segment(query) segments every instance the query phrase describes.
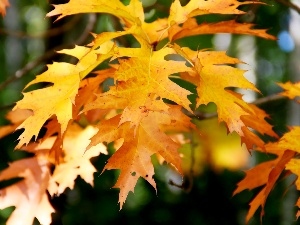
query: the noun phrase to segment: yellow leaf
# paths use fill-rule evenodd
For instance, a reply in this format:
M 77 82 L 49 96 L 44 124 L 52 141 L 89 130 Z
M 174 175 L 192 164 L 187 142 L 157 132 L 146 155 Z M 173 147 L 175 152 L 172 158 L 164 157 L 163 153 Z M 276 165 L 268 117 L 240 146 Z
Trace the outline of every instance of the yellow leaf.
M 144 19 L 142 14 L 143 10 L 142 6 L 140 1 L 136 0 L 130 1 L 130 5 L 126 6 L 121 2 L 116 0 L 112 1 L 102 0 L 91 0 L 87 1 L 83 0 L 71 0 L 65 4 L 55 5 L 53 10 L 47 14 L 48 17 L 53 16 L 59 15 L 58 20 L 66 16 L 81 13 L 108 13 L 113 15 L 119 18 L 124 20 L 130 24 L 139 23 Z
M 282 84 L 284 83 L 279 83 L 277 84 L 285 90 L 285 91 L 279 94 L 285 96 L 291 99 L 297 98 L 296 99 L 299 104 L 300 102 L 300 98 L 299 100 L 300 94 L 300 82 L 298 82 L 294 84 L 290 82 L 285 82 L 287 83 Z
M 44 82 L 50 82 L 51 86 L 25 93 L 24 94 L 24 98 L 17 103 L 14 109 L 29 109 L 33 111 L 33 115 L 27 118 L 17 129 L 26 128 L 19 138 L 19 142 L 16 148 L 20 148 L 23 144 L 27 144 L 34 135 L 36 139 L 39 131 L 44 124 L 51 116 L 55 115 L 61 125 L 62 134 L 65 131 L 69 121 L 72 117 L 72 108 L 78 88 L 80 79 L 74 65 L 66 63 L 54 63 L 48 66 L 48 70 L 40 75 L 26 86 L 26 88 L 33 84 Z
M 17 103 L 13 110 L 20 109 L 26 109 L 30 110 L 34 113 L 24 121 L 17 129 L 25 129 L 19 139 L 20 140 L 16 148 L 21 148 L 23 144 L 28 144 L 34 135 L 36 139 L 40 129 L 49 118 L 55 115 L 61 126 L 61 133 L 64 133 L 69 122 L 73 117 L 72 110 L 78 90 L 80 81 L 82 79 L 93 69 L 100 63 L 111 56 L 112 56 L 113 42 L 104 42 L 99 49 L 95 50 L 85 47 L 77 46 L 73 49 L 66 49 L 59 52 L 64 53 L 79 58 L 79 62 L 75 65 L 67 63 L 59 63 L 55 62 L 48 66 L 48 70 L 40 75 L 39 75 L 25 87 L 25 89 L 34 84 L 45 82 L 50 83 L 50 85 L 44 88 L 24 93 L 24 98 Z

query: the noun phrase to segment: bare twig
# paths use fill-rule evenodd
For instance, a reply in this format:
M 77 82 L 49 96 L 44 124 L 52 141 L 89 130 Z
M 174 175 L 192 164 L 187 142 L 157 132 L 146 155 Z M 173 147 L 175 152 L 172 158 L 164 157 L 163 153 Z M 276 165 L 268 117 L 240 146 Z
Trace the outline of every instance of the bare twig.
M 90 33 L 93 29 L 96 23 L 96 18 L 97 20 L 96 14 L 89 14 L 89 18 L 86 26 L 85 29 L 80 37 L 77 39 L 76 44 L 79 45 L 83 44 L 86 40 L 90 34 Z
M 96 16 L 95 14 L 91 14 L 90 13 L 88 22 L 85 29 L 80 37 L 79 36 L 75 42 L 75 43 L 70 44 L 70 43 L 61 45 L 56 47 L 55 49 L 52 49 L 48 51 L 42 56 L 38 58 L 33 61 L 29 62 L 21 69 L 15 72 L 15 74 L 11 76 L 6 80 L 0 84 L 0 90 L 4 89 L 7 86 L 11 83 L 12 83 L 21 78 L 26 74 L 37 66 L 41 63 L 52 58 L 53 56 L 57 54 L 55 50 L 67 48 L 74 46 L 74 44 L 80 45 L 84 43 L 90 33 L 94 27 L 96 20 Z
M 0 29 L 0 34 L 14 36 L 14 37 L 23 38 L 42 38 L 55 36 L 65 32 L 69 30 L 76 25 L 82 16 L 80 15 L 76 16 L 74 16 L 69 22 L 59 27 L 51 29 L 39 34 L 33 34 L 35 35 L 28 34 L 24 32 L 18 31 L 12 31 L 4 29 Z
M 296 11 L 300 14 L 300 7 L 288 0 L 274 0 L 277 2 L 289 7 L 290 8 L 294 9 Z
M 286 97 L 281 95 L 275 94 L 261 98 L 258 99 L 252 102 L 252 104 L 258 105 L 262 105 L 270 102 L 281 100 L 286 99 Z
M 261 105 L 272 102 L 280 100 L 287 99 L 285 98 L 287 97 L 276 94 L 275 94 L 261 98 L 258 99 L 250 103 L 256 105 Z M 190 112 L 186 111 L 185 114 L 192 118 L 196 118 L 201 120 L 202 119 L 207 119 L 217 117 L 217 113 L 216 112 L 212 113 L 205 113 L 197 111 L 192 114 Z

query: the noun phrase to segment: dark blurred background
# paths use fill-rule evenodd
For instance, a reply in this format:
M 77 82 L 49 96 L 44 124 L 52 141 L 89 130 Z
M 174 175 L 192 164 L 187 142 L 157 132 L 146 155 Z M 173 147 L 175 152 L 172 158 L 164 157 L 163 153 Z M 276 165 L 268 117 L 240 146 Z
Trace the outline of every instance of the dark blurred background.
M 108 224 L 171 224 L 180 223 L 192 225 L 212 225 L 216 224 L 229 225 L 244 225 L 249 203 L 258 190 L 248 191 L 232 196 L 236 183 L 242 179 L 244 175 L 242 171 L 265 159 L 263 155 L 253 154 L 249 159 L 247 164 L 236 170 L 225 167 L 216 169 L 209 161 L 203 163 L 201 173 L 188 182 L 187 190 L 170 183 L 181 184 L 180 177 L 165 165 L 155 165 L 157 192 L 143 180 L 139 180 L 133 195 L 131 192 L 122 210 L 118 209 L 118 189 L 112 189 L 118 175 L 118 171 L 108 171 L 100 175 L 108 156 L 102 156 L 91 160 L 99 172 L 95 173 L 94 188 L 78 177 L 74 190 L 67 190 L 61 195 L 50 200 L 57 212 L 53 216 L 53 225 Z M 66 56 L 55 54 L 55 50 L 70 48 L 76 44 L 87 44 L 91 39 L 89 32 L 113 31 L 118 29 L 114 18 L 108 15 L 81 15 L 70 16 L 54 23 L 55 18 L 46 18 L 45 14 L 53 8 L 50 4 L 60 4 L 68 1 L 50 0 L 52 1 L 30 0 L 24 1 L 10 0 L 10 6 L 5 17 L 0 19 L 0 125 L 8 124 L 5 115 L 22 96 L 21 91 L 29 81 L 46 69 L 45 65 L 57 61 L 69 60 Z M 249 36 L 233 35 L 228 34 L 206 35 L 186 38 L 178 41 L 182 46 L 189 46 L 194 49 L 208 49 L 225 50 L 230 56 L 237 57 L 248 64 L 242 66 L 248 71 L 245 76 L 261 90 L 262 94 L 245 93 L 247 101 L 254 101 L 258 98 L 270 96 L 281 91 L 275 82 L 296 81 L 300 80 L 300 17 L 298 12 L 283 2 L 284 1 L 265 1 L 266 5 L 254 5 L 241 7 L 248 13 L 242 16 L 235 17 L 212 15 L 197 18 L 206 22 L 234 18 L 242 22 L 252 22 L 260 28 L 269 29 L 269 33 L 278 37 L 278 41 L 271 41 Z M 294 206 L 297 196 L 295 188 L 291 186 L 292 178 L 280 180 L 267 200 L 262 225 L 289 225 L 298 224 L 295 215 L 296 210 Z M 284 100 L 268 101 L 260 106 L 271 115 L 275 131 L 281 135 L 286 131 L 286 125 L 299 125 L 299 107 L 295 104 Z M 23 152 L 13 151 L 19 132 L 0 139 L 1 152 L 0 169 L 4 168 L 11 162 L 27 155 Z M 143 0 L 147 22 L 167 15 L 171 0 Z M 0 224 L 4 224 L 13 209 L 12 207 L 0 211 Z M 249 225 L 260 224 L 260 209 L 251 220 Z M 122 40 L 123 44 L 132 45 L 132 41 L 129 37 Z M 299 0 L 292 3 L 300 5 Z

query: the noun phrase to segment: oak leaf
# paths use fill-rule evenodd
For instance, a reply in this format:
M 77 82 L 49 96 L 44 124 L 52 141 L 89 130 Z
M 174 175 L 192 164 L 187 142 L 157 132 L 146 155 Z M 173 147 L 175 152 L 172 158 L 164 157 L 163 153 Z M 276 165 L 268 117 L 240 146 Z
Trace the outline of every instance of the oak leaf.
M 48 66 L 48 70 L 37 77 L 26 86 L 25 89 L 34 84 L 45 82 L 50 83 L 50 85 L 41 89 L 36 90 L 24 93 L 24 98 L 17 102 L 17 103 L 13 110 L 20 109 L 25 109 L 32 110 L 33 114 L 24 121 L 17 129 L 25 128 L 24 132 L 20 135 L 19 140 L 20 140 L 16 148 L 21 148 L 24 144 L 28 144 L 34 135 L 36 140 L 41 128 L 48 119 L 54 115 L 58 118 L 57 119 L 61 126 L 61 133 L 64 133 L 70 120 L 73 118 L 72 111 L 73 106 L 78 91 L 80 80 L 84 78 L 92 69 L 111 55 L 110 51 L 113 49 L 113 42 L 104 42 L 98 50 L 92 50 L 87 47 L 76 46 L 74 49 L 68 50 L 66 49 L 59 52 L 73 56 L 79 59 L 79 62 L 75 65 L 68 63 L 59 63 L 55 62 Z M 103 57 L 98 57 L 99 54 Z
M 0 138 L 12 133 L 22 122 L 30 116 L 32 115 L 32 112 L 29 110 L 25 110 L 19 109 L 17 110 L 8 112 L 6 116 L 6 118 L 10 123 L 9 125 L 1 126 L 0 129 Z
M 6 7 L 8 7 L 10 5 L 8 1 L 9 0 L 0 0 L 0 12 L 2 15 L 3 16 L 7 15 L 6 14 Z
M 277 40 L 274 36 L 266 33 L 266 30 L 260 29 L 251 29 L 255 24 L 239 23 L 233 20 L 217 22 L 215 23 L 204 23 L 198 24 L 195 18 L 190 18 L 181 26 L 172 26 L 169 31 L 169 40 L 176 40 L 184 37 L 196 35 L 211 34 L 221 33 L 242 34 L 252 35 L 272 40 Z
M 120 124 L 128 121 L 131 123 L 131 127 L 136 127 L 142 118 L 146 115 L 145 111 L 166 111 L 168 107 L 166 105 L 161 99 L 164 98 L 175 102 L 190 111 L 188 95 L 192 93 L 169 80 L 169 75 L 180 72 L 187 71 L 191 71 L 191 69 L 185 65 L 184 61 L 165 60 L 164 58 L 168 55 L 176 52 L 170 48 L 165 48 L 158 51 L 153 52 L 145 50 L 144 57 L 118 60 L 120 64 L 118 67 L 114 75 L 116 81 L 114 86 L 111 86 L 109 91 L 97 95 L 97 99 L 93 102 L 86 104 L 84 112 L 94 108 L 106 109 L 124 109 L 121 119 Z
M 58 20 L 66 16 L 81 13 L 106 13 L 111 14 L 131 24 L 136 24 L 134 23 L 140 24 L 144 19 L 143 10 L 141 2 L 137 0 L 132 0 L 129 5 L 126 6 L 120 1 L 93 0 L 88 1 L 80 0 L 71 0 L 66 4 L 54 5 L 55 8 L 46 15 L 49 17 L 58 15 L 57 21 Z
M 247 171 L 245 177 L 242 181 L 238 183 L 238 188 L 234 191 L 234 195 L 244 190 L 259 187 L 264 185 L 264 187 L 250 203 L 250 208 L 247 215 L 246 220 L 248 222 L 260 205 L 262 208 L 261 217 L 264 213 L 263 209 L 265 205 L 266 200 L 275 183 L 282 172 L 287 168 L 293 171 L 294 159 L 291 159 L 295 156 L 295 152 L 299 152 L 298 145 L 299 147 L 299 137 L 300 127 L 294 127 L 276 142 L 266 144 L 264 149 L 260 150 L 269 154 L 273 154 L 277 157 L 275 159 L 262 163 Z
M 278 85 L 286 91 L 279 93 L 280 95 L 285 96 L 291 99 L 294 99 L 294 97 L 299 104 L 300 102 L 300 82 L 294 83 L 294 84 L 290 82 L 285 82 L 287 83 L 278 83 Z
M 55 146 L 62 148 L 62 154 L 60 162 L 56 164 L 53 172 L 49 181 L 49 185 L 48 190 L 51 195 L 60 194 L 67 188 L 73 189 L 77 176 L 79 176 L 83 179 L 89 184 L 93 185 L 93 175 L 96 171 L 90 160 L 93 157 L 99 156 L 101 154 L 107 154 L 106 147 L 101 143 L 98 144 L 92 147 L 87 151 L 85 151 L 87 146 L 89 145 L 89 138 L 93 136 L 97 131 L 97 129 L 89 126 L 83 129 L 79 126 L 75 124 L 70 124 L 68 127 L 63 139 L 62 140 L 62 146 Z M 55 143 L 57 137 L 53 136 L 46 139 L 44 139 L 41 143 L 37 144 L 28 145 L 25 149 L 27 151 L 34 152 L 37 154 L 49 152 L 50 149 L 52 149 L 56 142 Z M 49 154 L 48 161 L 55 164 L 55 162 Z
M 244 33 L 274 39 L 263 30 L 256 30 L 249 24 L 239 24 L 233 21 L 220 22 L 213 24 L 197 24 L 193 17 L 212 13 L 227 14 L 244 14 L 238 8 L 245 4 L 263 4 L 258 2 L 249 1 L 219 0 L 215 1 L 191 0 L 184 6 L 177 0 L 172 3 L 169 17 L 146 23 L 141 1 L 132 0 L 126 5 L 120 1 L 92 0 L 88 1 L 78 0 L 70 0 L 67 4 L 54 5 L 54 9 L 46 16 L 58 16 L 57 20 L 66 16 L 82 13 L 108 13 L 118 18 L 123 29 L 116 32 L 104 32 L 100 34 L 93 34 L 94 40 L 87 47 L 77 46 L 72 49 L 66 49 L 59 52 L 78 58 L 77 64 L 60 63 L 48 64 L 48 69 L 25 87 L 46 82 L 50 85 L 40 89 L 24 93 L 24 98 L 18 102 L 14 110 L 25 109 L 32 111 L 32 115 L 25 120 L 17 129 L 25 129 L 16 148 L 27 145 L 33 136 L 37 137 L 42 126 L 48 129 L 45 136 L 40 140 L 40 144 L 24 146 L 29 151 L 35 152 L 38 157 L 45 157 L 44 152 L 49 152 L 47 160 L 56 166 L 50 179 L 47 188 L 51 195 L 62 193 L 65 189 L 74 187 L 74 182 L 78 175 L 92 185 L 95 169 L 89 160 L 93 157 L 97 156 L 106 149 L 102 143 L 118 142 L 117 150 L 108 161 L 103 170 L 119 169 L 121 173 L 114 187 L 120 188 L 119 200 L 121 209 L 129 192 L 133 190 L 140 177 L 145 178 L 156 190 L 153 165 L 150 158 L 154 155 L 158 155 L 182 174 L 181 159 L 178 150 L 180 145 L 173 136 L 180 132 L 188 132 L 195 127 L 182 111 L 188 111 L 193 114 L 189 97 L 192 93 L 174 82 L 179 76 L 195 84 L 197 96 L 196 107 L 212 102 L 217 105 L 219 123 L 224 121 L 229 131 L 237 133 L 249 149 L 254 145 L 263 147 L 263 143 L 254 132 L 250 131 L 251 127 L 260 134 L 276 135 L 266 121 L 267 115 L 254 106 L 245 102 L 240 94 L 230 89 L 235 88 L 248 89 L 259 92 L 255 87 L 242 76 L 245 71 L 229 66 L 242 62 L 228 56 L 224 52 L 196 51 L 170 44 L 157 49 L 157 43 L 166 37 L 171 41 L 188 36 L 216 32 Z M 274 183 L 288 158 L 279 159 L 275 172 L 269 171 L 271 178 L 266 185 L 266 196 Z M 124 47 L 118 42 L 119 37 L 131 35 L 136 39 L 138 47 L 134 48 Z M 107 58 L 111 61 L 110 68 L 96 73 L 96 77 L 85 77 Z M 107 78 L 112 78 L 114 82 L 107 91 L 100 87 Z M 83 130 L 76 123 L 85 124 L 87 120 L 96 124 L 97 130 L 89 126 Z M 264 205 L 265 197 L 253 201 L 252 212 L 259 205 Z M 53 161 L 53 151 L 56 154 Z
M 257 3 L 255 4 L 263 4 L 259 2 L 247 1 L 241 2 L 233 0 L 218 0 L 214 1 L 198 0 L 192 0 L 188 2 L 185 6 L 181 6 L 180 0 L 175 0 L 170 8 L 170 14 L 168 20 L 170 25 L 179 24 L 184 23 L 188 19 L 192 17 L 201 15 L 210 14 L 243 14 L 246 13 L 238 9 L 241 5 Z
M 146 116 L 142 118 L 135 132 L 130 127 L 130 122 L 125 122 L 120 125 L 121 115 L 118 115 L 110 119 L 100 122 L 98 126 L 99 130 L 97 134 L 91 139 L 90 147 L 102 142 L 111 142 L 122 138 L 123 142 L 118 150 L 111 156 L 103 170 L 120 169 L 121 171 L 120 175 L 114 187 L 120 188 L 119 200 L 121 209 L 126 199 L 129 192 L 134 190 L 134 188 L 139 177 L 142 177 L 150 183 L 155 189 L 156 187 L 155 181 L 153 180 L 154 170 L 151 160 L 152 155 L 157 154 L 163 157 L 167 163 L 173 165 L 181 174 L 181 160 L 177 150 L 180 145 L 172 140 L 165 132 L 164 125 L 166 125 L 165 129 L 171 130 L 170 126 L 176 130 L 177 126 L 182 126 L 184 119 L 175 119 L 179 116 L 172 117 L 173 114 L 181 115 L 181 117 L 187 117 L 180 111 L 180 107 L 176 107 L 170 106 L 170 110 L 162 112 L 149 110 Z M 189 126 L 189 121 L 186 121 L 186 126 Z
M 255 86 L 246 79 L 243 75 L 245 71 L 228 65 L 233 64 L 243 63 L 238 59 L 227 56 L 224 52 L 220 52 L 208 51 L 198 52 L 185 48 L 177 49 L 180 55 L 184 54 L 194 66 L 194 72 L 189 74 L 195 78 L 193 80 L 197 86 L 196 90 L 198 94 L 197 107 L 203 104 L 205 105 L 211 102 L 216 103 L 219 121 L 225 121 L 230 132 L 236 131 L 241 136 L 245 135 L 242 128 L 246 126 L 241 117 L 252 114 L 253 110 L 241 97 L 241 95 L 230 90 L 230 88 L 235 87 L 252 90 L 253 91 L 259 92 Z
M 44 225 L 50 225 L 51 221 L 51 215 L 54 211 L 53 207 L 50 205 L 46 191 L 50 177 L 50 173 L 47 160 L 44 158 L 31 157 L 15 161 L 9 165 L 9 167 L 3 170 L 0 174 L 0 179 L 1 181 L 19 177 L 24 179 L 0 190 L 0 208 L 3 209 L 10 206 L 14 206 L 16 207 L 6 223 L 8 225 L 14 225 L 18 224 L 27 225 L 31 225 L 36 217 L 40 223 Z

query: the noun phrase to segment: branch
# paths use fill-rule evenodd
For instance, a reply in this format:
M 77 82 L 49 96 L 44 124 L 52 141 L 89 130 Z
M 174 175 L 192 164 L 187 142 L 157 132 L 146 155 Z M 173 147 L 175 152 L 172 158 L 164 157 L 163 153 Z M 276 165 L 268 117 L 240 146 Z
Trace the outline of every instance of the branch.
M 300 7 L 293 3 L 289 1 L 285 0 L 274 0 L 277 1 L 277 2 L 289 7 L 290 8 L 294 9 L 296 11 L 300 14 Z
M 282 96 L 277 94 L 275 94 L 261 98 L 258 99 L 250 103 L 256 105 L 261 105 L 272 102 L 285 99 L 287 98 L 286 96 Z M 186 111 L 185 114 L 191 118 L 196 118 L 201 120 L 202 119 L 208 119 L 212 118 L 217 117 L 217 113 L 216 112 L 212 113 L 205 113 L 197 111 L 192 114 L 190 112 Z
M 76 25 L 81 17 L 82 16 L 74 16 L 69 22 L 59 27 L 51 29 L 39 34 L 33 34 L 33 35 L 25 33 L 26 32 L 16 31 L 12 31 L 4 29 L 0 29 L 0 34 L 8 35 L 20 38 L 42 38 L 55 36 L 60 34 L 69 30 Z
M 258 99 L 252 102 L 252 104 L 257 105 L 261 105 L 271 102 L 285 99 L 288 97 L 276 94 L 275 94 L 261 98 Z
M 16 71 L 14 75 L 11 76 L 6 80 L 0 84 L 0 90 L 4 89 L 7 86 L 11 83 L 12 83 L 21 78 L 26 74 L 37 66 L 44 61 L 51 59 L 55 54 L 56 56 L 56 50 L 59 49 L 63 49 L 72 47 L 75 44 L 79 45 L 83 44 L 94 27 L 94 26 L 96 22 L 96 16 L 95 14 L 91 14 L 90 13 L 88 22 L 85 29 L 81 35 L 73 44 L 63 44 L 55 48 L 48 51 L 42 56 L 33 61 L 27 63 L 23 68 Z

